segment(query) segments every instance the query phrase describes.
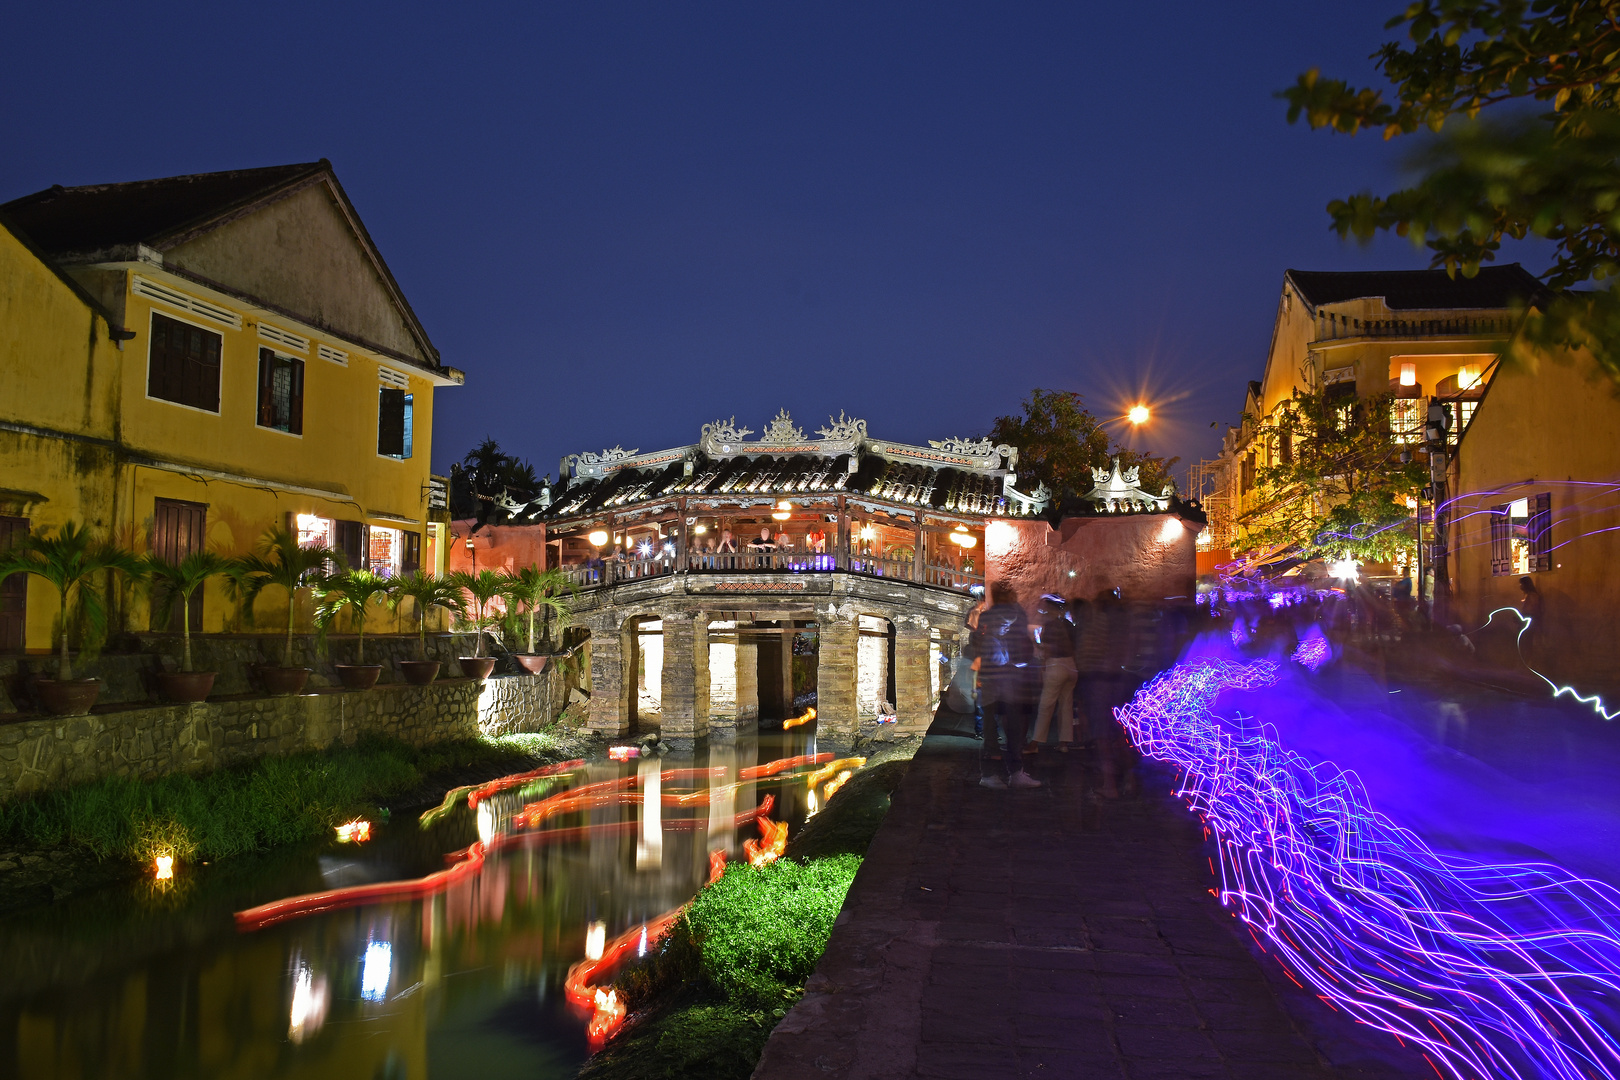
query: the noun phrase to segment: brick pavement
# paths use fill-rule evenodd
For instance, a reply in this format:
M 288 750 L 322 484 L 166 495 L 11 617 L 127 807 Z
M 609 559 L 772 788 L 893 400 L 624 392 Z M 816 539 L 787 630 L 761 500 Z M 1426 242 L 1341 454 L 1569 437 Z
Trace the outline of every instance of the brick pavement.
M 1028 792 L 978 788 L 977 742 L 948 734 L 961 719 L 942 713 L 895 796 L 805 996 L 777 1027 L 753 1076 L 758 1080 L 928 1077 L 988 1080 L 998 1077 L 1269 1080 L 1434 1077 L 1428 1064 L 1384 1034 L 1358 1025 L 1293 985 L 1208 891 L 1212 882 L 1197 819 L 1171 796 L 1168 776 L 1147 770 L 1142 795 L 1113 802 L 1098 798 L 1096 770 L 1088 755 L 1043 755 L 1031 771 L 1048 785 Z

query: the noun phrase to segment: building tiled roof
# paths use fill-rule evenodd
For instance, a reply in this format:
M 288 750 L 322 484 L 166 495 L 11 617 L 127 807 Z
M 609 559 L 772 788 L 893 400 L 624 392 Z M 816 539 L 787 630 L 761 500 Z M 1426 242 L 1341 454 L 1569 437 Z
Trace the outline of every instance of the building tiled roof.
M 1288 270 L 1286 275 L 1306 302 L 1313 307 L 1356 299 L 1381 297 L 1392 310 L 1478 309 L 1506 309 L 1516 302 L 1533 303 L 1548 294 L 1545 286 L 1518 263 L 1482 267 L 1474 278 L 1451 277 L 1443 269 L 1404 271 L 1332 272 Z
M 761 455 L 714 459 L 698 454 L 689 477 L 681 461 L 662 468 L 623 468 L 608 476 L 559 482 L 553 489 L 551 506 L 541 515 L 548 520 L 575 518 L 663 498 L 743 495 L 844 494 L 962 514 L 985 515 L 1006 513 L 999 476 L 890 460 L 878 454 L 859 453 L 855 471 L 850 470 L 851 455 Z
M 331 169 L 324 159 L 318 162 L 199 174 L 129 182 L 70 187 L 55 186 L 4 204 L 0 208 L 40 249 L 53 255 L 93 252 L 143 243 L 153 246 L 259 201 L 265 196 Z

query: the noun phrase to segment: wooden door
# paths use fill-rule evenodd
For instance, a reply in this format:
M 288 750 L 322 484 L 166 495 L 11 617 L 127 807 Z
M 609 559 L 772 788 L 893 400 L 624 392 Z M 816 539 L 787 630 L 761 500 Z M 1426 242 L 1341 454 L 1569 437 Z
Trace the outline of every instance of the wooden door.
M 155 502 L 154 521 L 151 548 L 153 553 L 176 564 L 184 557 L 205 548 L 207 504 L 157 498 Z M 156 622 L 156 613 L 162 603 L 161 597 L 155 597 L 152 629 L 179 633 L 182 629 L 182 614 L 178 604 L 172 607 L 168 622 L 160 627 Z M 204 590 L 200 588 L 193 592 L 189 605 L 189 621 L 191 630 L 196 633 L 202 629 Z
M 21 652 L 25 647 L 27 587 L 28 574 L 17 573 L 0 582 L 0 652 Z M 0 516 L 0 552 L 9 549 L 28 535 L 29 523 L 27 518 Z

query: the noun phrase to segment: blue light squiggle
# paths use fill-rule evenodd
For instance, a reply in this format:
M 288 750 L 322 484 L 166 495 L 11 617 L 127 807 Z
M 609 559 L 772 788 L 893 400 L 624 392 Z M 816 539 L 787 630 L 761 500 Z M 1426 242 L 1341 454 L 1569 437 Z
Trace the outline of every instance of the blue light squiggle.
M 1332 1006 L 1416 1046 L 1440 1073 L 1461 1079 L 1597 1080 L 1620 1072 L 1620 893 L 1605 884 L 1577 878 L 1550 864 L 1489 865 L 1432 851 L 1418 836 L 1373 810 L 1360 779 L 1328 762 L 1314 764 L 1280 746 L 1273 727 L 1234 733 L 1211 709 L 1224 689 L 1257 689 L 1279 681 L 1279 665 L 1266 659 L 1247 664 L 1207 658 L 1172 667 L 1115 712 L 1143 753 L 1175 765 L 1184 773 L 1180 793 L 1204 819 L 1219 848 L 1220 901 L 1252 927 L 1294 980 Z
M 1573 686 L 1557 683 L 1529 664 L 1523 657 L 1522 642 L 1524 635 L 1530 628 L 1534 620 L 1514 607 L 1509 606 L 1493 610 L 1479 629 L 1482 630 L 1489 626 L 1496 615 L 1505 612 L 1511 613 L 1522 621 L 1514 642 L 1521 661 L 1529 671 L 1548 685 L 1553 691 L 1554 699 L 1567 695 L 1577 702 L 1589 706 L 1607 722 L 1620 717 L 1620 706 L 1611 711 L 1605 708 L 1602 697 L 1596 694 L 1582 695 Z

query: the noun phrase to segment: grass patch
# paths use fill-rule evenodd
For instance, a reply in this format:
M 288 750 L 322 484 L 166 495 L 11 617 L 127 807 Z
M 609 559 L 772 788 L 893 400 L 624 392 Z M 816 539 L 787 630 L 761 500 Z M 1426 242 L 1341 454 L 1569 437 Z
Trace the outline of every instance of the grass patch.
M 762 870 L 734 863 L 720 880 L 702 891 L 672 928 L 658 952 L 621 973 L 614 985 L 630 1009 L 646 1012 L 628 1030 L 586 1064 L 581 1079 L 656 1078 L 663 1080 L 741 1080 L 751 1074 L 773 1027 L 800 996 L 823 951 L 861 859 L 847 854 L 801 863 L 785 858 Z
M 79 850 L 101 859 L 118 858 L 145 863 L 162 851 L 184 860 L 217 860 L 322 836 L 336 824 L 387 799 L 420 786 L 430 775 L 451 769 L 494 766 L 507 761 L 519 768 L 548 749 L 545 735 L 465 740 L 418 748 L 390 739 L 367 739 L 353 747 L 258 760 L 248 764 L 199 775 L 173 775 L 147 781 L 113 777 L 0 805 L 0 842 L 43 849 Z

